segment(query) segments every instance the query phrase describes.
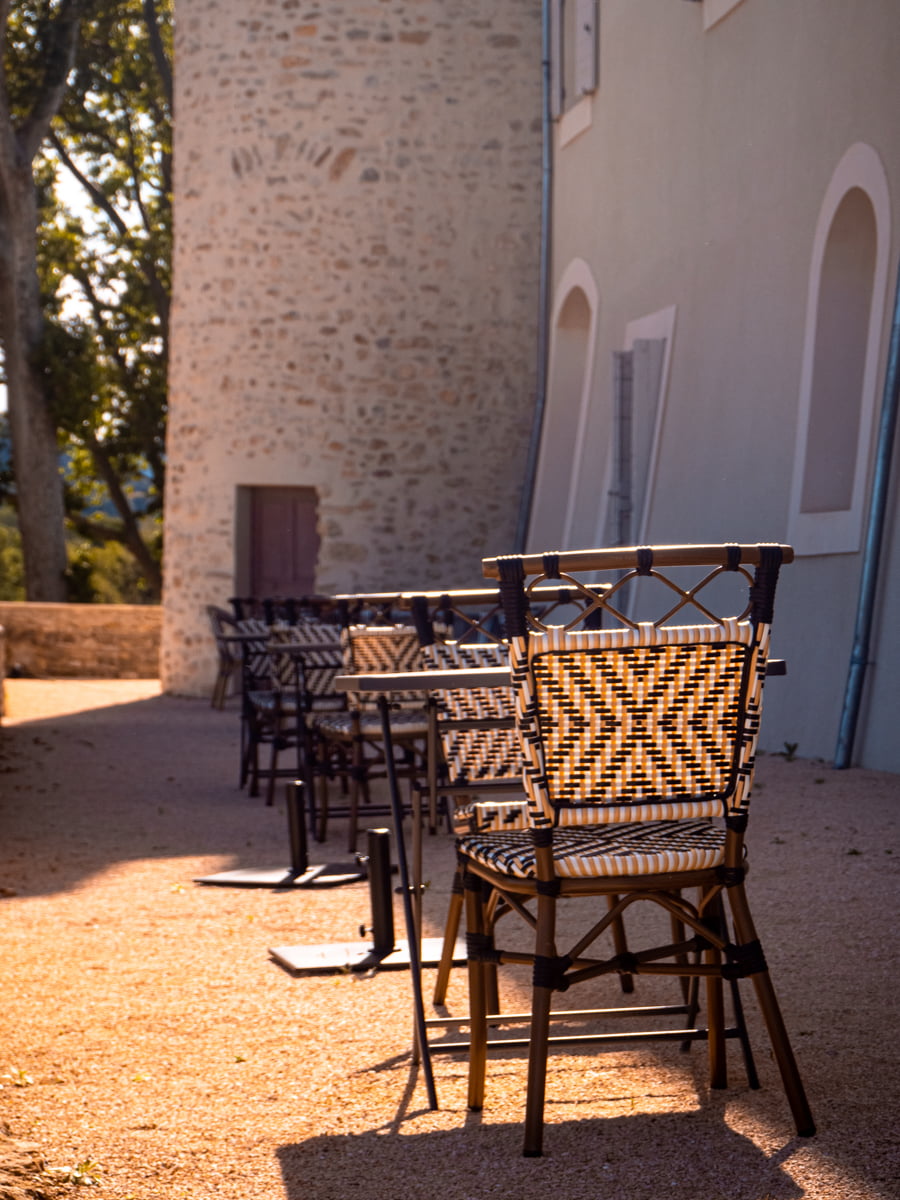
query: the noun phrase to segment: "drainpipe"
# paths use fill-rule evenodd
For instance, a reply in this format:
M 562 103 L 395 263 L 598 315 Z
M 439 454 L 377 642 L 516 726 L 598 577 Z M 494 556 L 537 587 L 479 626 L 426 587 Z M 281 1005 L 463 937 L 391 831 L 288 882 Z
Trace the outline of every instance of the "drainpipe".
M 868 664 L 870 639 L 888 492 L 890 470 L 900 397 L 900 267 L 898 276 L 876 453 L 875 465 L 863 557 L 855 630 L 834 762 L 835 769 L 844 769 L 850 766 L 866 668 Z
M 525 470 L 525 475 L 513 550 L 519 553 L 524 552 L 530 517 L 547 393 L 547 370 L 549 327 L 549 282 L 551 258 L 552 161 L 550 0 L 542 0 L 542 204 L 541 208 L 537 355 L 535 408 Z

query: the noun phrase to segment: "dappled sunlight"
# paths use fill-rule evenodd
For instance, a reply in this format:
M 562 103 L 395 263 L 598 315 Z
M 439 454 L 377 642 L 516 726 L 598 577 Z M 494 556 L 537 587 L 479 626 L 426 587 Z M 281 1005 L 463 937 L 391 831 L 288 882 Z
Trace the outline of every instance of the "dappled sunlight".
M 128 704 L 162 695 L 160 679 L 132 680 L 87 678 L 66 680 L 22 679 L 8 679 L 4 681 L 5 709 L 3 724 L 13 725 L 71 715 L 96 709 Z

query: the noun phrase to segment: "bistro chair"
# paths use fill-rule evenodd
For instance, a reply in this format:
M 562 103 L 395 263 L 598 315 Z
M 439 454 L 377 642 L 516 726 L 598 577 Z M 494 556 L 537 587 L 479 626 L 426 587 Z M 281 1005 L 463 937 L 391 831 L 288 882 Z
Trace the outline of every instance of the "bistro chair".
M 512 691 L 508 688 L 463 688 L 435 691 L 429 697 L 430 736 L 428 758 L 428 784 L 433 826 L 439 802 L 448 806 L 447 816 L 455 834 L 527 829 L 527 808 L 522 780 L 524 762 L 515 720 Z M 509 666 L 509 647 L 503 633 L 502 606 L 499 592 L 471 591 L 442 593 L 435 604 L 434 595 L 413 596 L 410 607 L 422 649 L 422 663 L 424 670 L 473 670 Z M 463 907 L 462 873 L 457 869 L 453 882 L 433 997 L 434 1005 L 444 1004 Z M 545 587 L 532 590 L 532 601 L 543 622 L 564 612 L 571 617 L 584 611 L 583 597 L 573 589 Z M 492 923 L 511 911 L 494 892 L 487 910 Z M 612 930 L 619 953 L 627 951 L 623 921 L 617 920 Z M 630 975 L 622 974 L 619 980 L 625 993 L 634 990 Z M 494 993 L 492 1012 L 497 1012 L 498 997 Z
M 252 795 L 258 795 L 259 766 L 259 748 L 268 740 L 269 730 L 264 708 L 259 702 L 261 695 L 272 689 L 272 662 L 268 650 L 270 627 L 263 617 L 243 617 L 236 620 L 237 631 L 235 635 L 239 642 L 241 651 L 240 764 L 240 787 L 245 787 L 249 781 Z
M 258 745 L 267 743 L 269 748 L 269 767 L 262 769 L 255 754 L 251 794 L 257 794 L 259 779 L 266 778 L 266 804 L 273 804 L 276 779 L 288 777 L 305 780 L 311 821 L 315 821 L 314 799 L 316 778 L 325 772 L 334 773 L 334 764 L 322 762 L 314 722 L 318 715 L 345 710 L 345 697 L 334 690 L 333 681 L 343 665 L 339 630 L 337 626 L 311 618 L 302 618 L 289 625 L 279 624 L 270 628 L 266 646 L 268 673 L 267 685 L 250 692 L 253 725 Z M 296 765 L 291 768 L 279 767 L 280 754 L 291 749 L 295 751 Z M 338 769 L 338 774 L 346 774 L 343 763 Z
M 240 677 L 242 658 L 238 621 L 227 610 L 215 605 L 207 605 L 206 611 L 218 656 L 218 668 L 211 695 L 211 707 L 222 710 L 228 697 L 233 680 Z
M 751 979 L 799 1134 L 812 1135 L 813 1121 L 745 893 L 746 857 L 744 846 L 775 590 L 781 563 L 793 559 L 789 546 L 729 546 L 620 549 L 485 559 L 485 574 L 501 581 L 516 719 L 525 762 L 526 828 L 466 833 L 456 843 L 465 891 L 470 1002 L 469 1109 L 484 1107 L 491 973 L 509 963 L 530 964 L 533 974 L 524 1147 L 527 1157 L 542 1154 L 545 1086 L 554 994 L 608 974 L 654 974 L 706 981 L 707 1029 L 657 1033 L 668 1040 L 684 1035 L 708 1041 L 710 1086 L 726 1087 L 725 1039 L 724 1009 L 723 982 Z M 595 944 L 633 904 L 653 904 L 670 915 L 672 942 L 605 956 Z M 535 617 L 529 594 L 548 578 L 579 589 L 586 604 L 580 620 L 554 626 Z M 527 952 L 499 947 L 485 906 L 497 893 L 533 930 L 533 948 Z M 559 900 L 606 898 L 606 911 L 590 913 L 588 929 L 563 947 L 556 934 Z M 611 1035 L 579 1035 L 553 1041 L 608 1042 Z M 602 628 L 585 629 L 583 617 L 603 613 Z M 600 573 L 610 585 L 604 590 L 589 582 Z
M 376 699 L 364 692 L 350 691 L 344 711 L 324 713 L 313 718 L 315 733 L 323 762 L 348 755 L 350 762 L 350 798 L 348 812 L 348 850 L 355 853 L 361 806 L 366 805 L 371 815 L 379 815 L 388 809 L 371 804 L 370 782 L 387 774 L 381 717 Z M 351 625 L 341 630 L 343 669 L 346 674 L 418 671 L 420 667 L 419 643 L 415 630 L 409 626 L 392 625 Z M 428 722 L 423 694 L 420 690 L 397 694 L 391 697 L 393 743 L 400 757 L 395 770 L 411 781 L 424 772 Z M 319 782 L 317 838 L 325 841 L 329 815 L 339 815 L 330 801 L 328 770 L 320 772 Z

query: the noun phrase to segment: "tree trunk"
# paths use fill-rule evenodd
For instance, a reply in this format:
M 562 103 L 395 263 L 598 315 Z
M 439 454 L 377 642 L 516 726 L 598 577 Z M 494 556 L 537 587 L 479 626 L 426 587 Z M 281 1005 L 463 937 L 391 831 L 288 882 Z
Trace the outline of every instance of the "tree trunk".
M 3 346 L 19 526 L 22 542 L 27 600 L 62 601 L 67 600 L 63 491 L 55 424 L 36 357 L 43 335 L 43 316 L 40 301 L 36 262 L 37 213 L 31 161 L 9 170 L 6 162 L 0 169 L 0 334 Z
M 44 13 L 35 63 L 37 81 L 28 111 L 15 113 L 8 88 L 6 51 L 13 5 L 10 0 L 0 0 L 0 225 L 0 335 L 4 355 L 17 504 L 25 571 L 26 595 L 29 600 L 66 601 L 66 551 L 64 533 L 64 506 L 55 423 L 44 378 L 38 365 L 44 325 L 37 270 L 36 245 L 38 218 L 32 161 L 62 101 L 84 12 L 94 0 L 61 0 L 52 17 Z

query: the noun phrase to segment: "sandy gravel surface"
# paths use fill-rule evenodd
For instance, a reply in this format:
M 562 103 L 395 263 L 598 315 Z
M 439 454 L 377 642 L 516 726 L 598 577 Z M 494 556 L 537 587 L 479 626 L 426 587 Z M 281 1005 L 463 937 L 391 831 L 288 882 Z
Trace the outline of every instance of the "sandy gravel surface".
M 598 1055 L 562 1053 L 550 1065 L 545 1158 L 525 1161 L 519 1155 L 525 1069 L 515 1052 L 489 1065 L 487 1107 L 479 1117 L 465 1111 L 465 1060 L 441 1054 L 434 1060 L 440 1109 L 432 1113 L 410 1061 L 410 989 L 405 971 L 295 978 L 271 960 L 269 947 L 354 940 L 369 916 L 365 883 L 315 893 L 215 888 L 195 884 L 195 877 L 234 866 L 283 865 L 287 860 L 284 804 L 268 809 L 237 789 L 237 712 L 160 694 L 157 682 L 9 681 L 7 717 L 0 732 L 0 1123 L 16 1141 L 32 1143 L 52 1174 L 37 1175 L 28 1152 L 20 1152 L 19 1195 L 82 1194 L 68 1176 L 96 1178 L 95 1194 L 116 1199 L 340 1200 L 355 1196 L 458 1200 L 608 1197 L 612 1200 L 886 1200 L 900 1196 L 897 951 L 900 777 L 764 757 L 750 825 L 751 899 L 820 1130 L 816 1139 L 796 1139 L 749 991 L 747 998 L 762 1090 L 748 1091 L 733 1043 L 729 1091 L 708 1092 L 702 1045 L 684 1056 L 674 1044 Z M 426 917 L 435 935 L 443 919 L 453 859 L 447 835 L 426 839 Z M 343 829 L 337 824 L 328 845 L 314 849 L 314 860 L 344 859 Z M 639 997 L 660 1001 L 672 982 L 638 980 Z M 465 1011 L 464 973 L 456 971 L 448 1007 Z M 589 1000 L 619 1004 L 616 982 L 606 980 Z M 508 1005 L 522 1006 L 525 982 L 519 977 L 504 992 Z

